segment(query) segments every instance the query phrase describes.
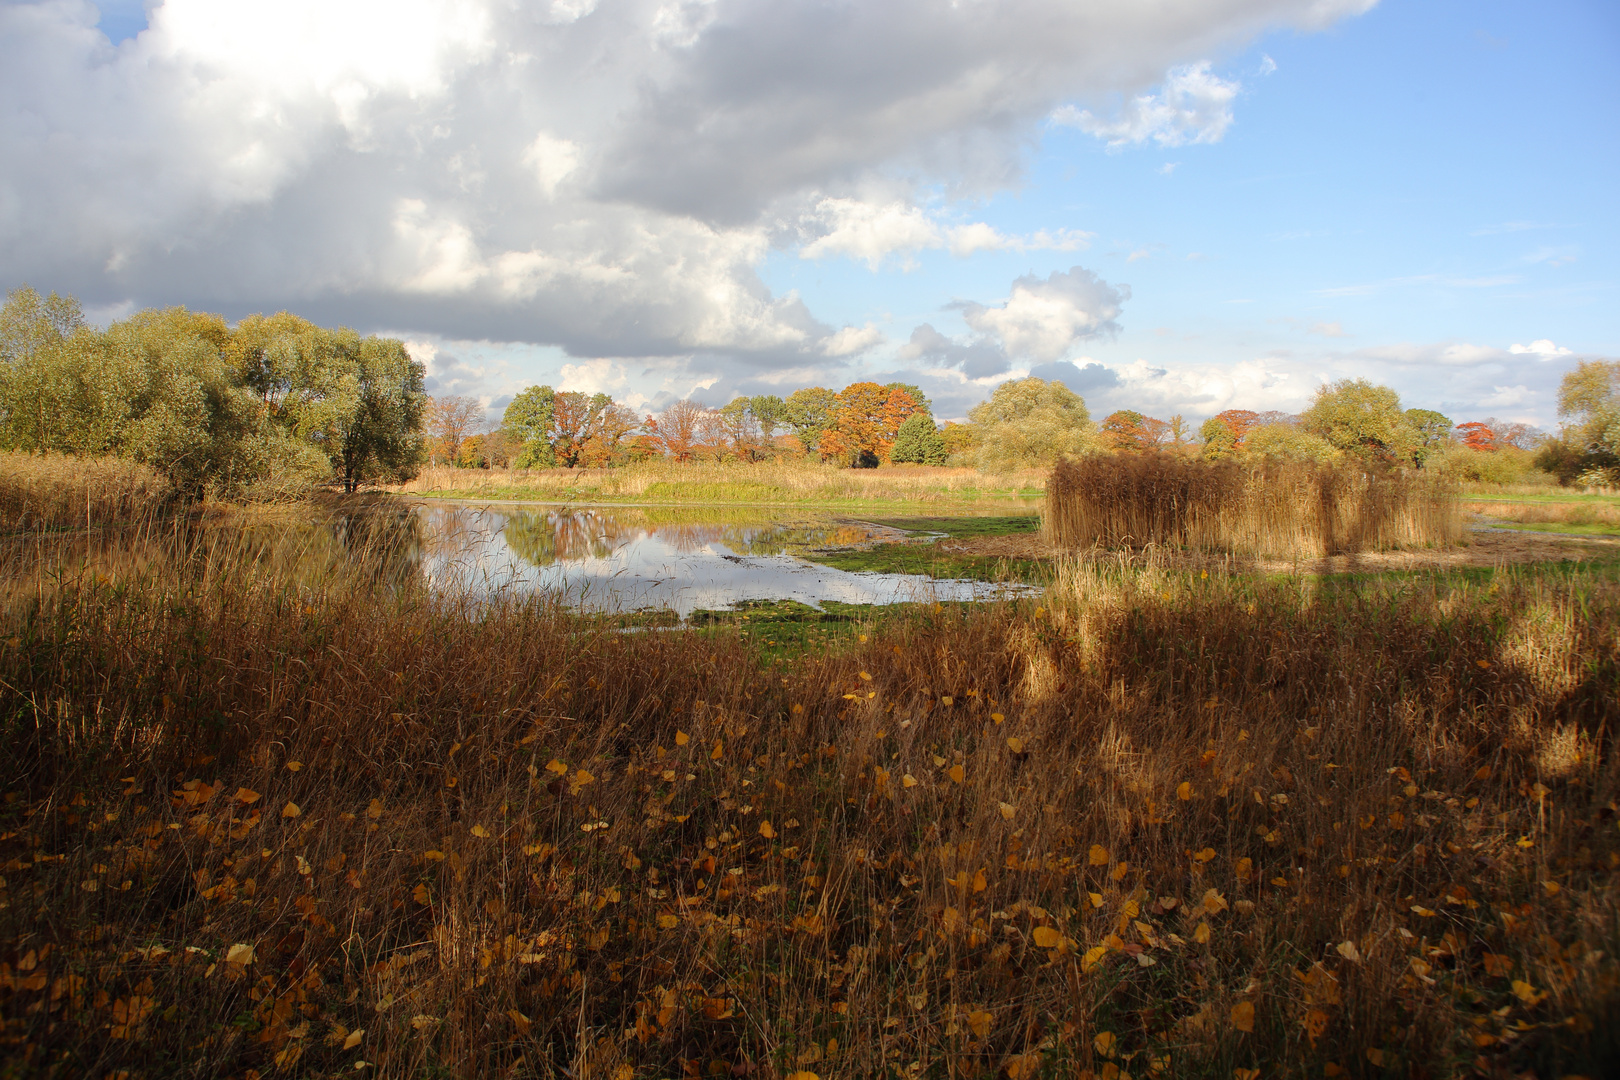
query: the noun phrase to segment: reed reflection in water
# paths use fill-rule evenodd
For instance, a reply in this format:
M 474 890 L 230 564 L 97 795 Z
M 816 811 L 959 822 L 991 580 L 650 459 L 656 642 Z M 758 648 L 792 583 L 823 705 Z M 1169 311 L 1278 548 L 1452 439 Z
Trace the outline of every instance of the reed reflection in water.
M 1002 593 L 1002 587 L 982 582 L 933 579 L 923 575 L 852 573 L 815 564 L 798 556 L 809 548 L 847 545 L 879 537 L 884 530 L 859 523 L 828 520 L 771 521 L 719 509 L 656 512 L 631 508 L 521 508 L 430 505 L 418 507 L 424 577 L 432 588 L 487 596 L 506 590 L 549 592 L 569 604 L 588 611 L 621 612 L 652 608 L 673 610 L 683 618 L 698 610 L 726 609 L 741 601 L 792 600 L 818 607 L 826 600 L 861 605 L 912 601 L 986 599 Z

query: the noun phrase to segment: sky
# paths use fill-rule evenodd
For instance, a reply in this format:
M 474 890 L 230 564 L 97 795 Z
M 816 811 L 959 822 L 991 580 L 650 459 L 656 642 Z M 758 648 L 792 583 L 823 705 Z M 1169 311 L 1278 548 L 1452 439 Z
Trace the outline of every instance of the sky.
M 494 421 L 512 394 L 533 383 L 608 394 L 647 412 L 689 395 L 705 402 L 869 379 L 921 385 L 940 419 L 959 418 L 1003 381 L 1032 374 L 1069 384 L 1098 417 L 1120 407 L 1196 421 L 1227 408 L 1301 411 L 1325 382 L 1366 377 L 1458 422 L 1490 416 L 1555 429 L 1558 380 L 1580 360 L 1620 356 L 1620 224 L 1620 7 L 1607 0 L 953 0 L 161 0 L 0 2 L 0 284 L 74 293 L 101 323 L 148 306 L 179 304 L 232 317 L 277 310 L 401 338 L 427 367 L 430 393 L 478 396 Z

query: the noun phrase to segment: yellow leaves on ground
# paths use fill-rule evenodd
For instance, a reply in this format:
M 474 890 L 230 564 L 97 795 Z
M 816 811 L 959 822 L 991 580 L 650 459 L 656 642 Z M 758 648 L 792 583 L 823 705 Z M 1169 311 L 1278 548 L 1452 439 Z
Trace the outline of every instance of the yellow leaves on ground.
M 786 1080 L 820 1080 L 819 1075 L 813 1072 L 801 1070 L 787 1074 Z
M 873 679 L 872 675 L 865 671 L 859 672 L 859 677 L 862 681 L 871 682 Z
M 677 730 L 674 740 L 677 746 L 686 746 L 690 741 L 690 736 L 685 732 Z
M 1047 926 L 1037 926 L 1033 932 L 1033 940 L 1038 947 L 1052 949 L 1060 947 L 1063 943 L 1063 935 L 1054 928 Z
M 1214 888 L 1209 888 L 1199 902 L 1207 914 L 1213 915 L 1219 912 L 1228 910 L 1228 904 L 1225 898 Z
M 559 760 L 553 758 L 546 766 L 546 771 L 553 773 L 560 777 L 565 776 L 568 772 L 568 766 Z
M 958 763 L 951 766 L 948 772 L 948 776 L 954 783 L 961 784 L 965 781 L 965 771 L 964 766 Z
M 594 781 L 595 777 L 584 769 L 578 769 L 569 780 L 569 794 L 577 796 L 582 789 Z
M 1193 794 L 1191 783 L 1184 781 L 1177 786 L 1176 792 L 1178 799 L 1182 801 L 1190 801 Z
M 1109 860 L 1109 853 L 1107 849 L 1101 845 L 1097 844 L 1093 844 L 1089 849 L 1088 858 L 1089 865 L 1095 867 L 1108 865 Z
M 1024 748 L 1024 744 L 1023 740 L 1017 737 L 1009 737 L 1006 741 L 1006 745 L 1011 752 L 1015 754 L 1023 753 Z
M 413 898 L 416 903 L 425 906 L 431 904 L 431 892 L 425 883 L 419 883 L 413 890 Z
M 986 1038 L 989 1033 L 993 1018 L 991 1013 L 981 1009 L 970 1011 L 967 1015 L 967 1023 L 974 1036 L 980 1039 Z
M 758 831 L 761 836 L 767 839 L 771 839 L 776 837 L 777 833 L 769 820 L 764 820 L 759 824 Z
M 239 787 L 234 796 L 235 800 L 245 805 L 250 805 L 256 802 L 261 798 L 260 794 L 244 787 Z
M 239 964 L 245 966 L 253 964 L 257 958 L 254 947 L 249 944 L 234 944 L 227 949 L 226 959 L 227 963 Z
M 1207 944 L 1211 937 L 1211 930 L 1207 922 L 1201 921 L 1197 926 L 1192 937 L 1197 944 Z
M 1231 1022 L 1236 1029 L 1245 1033 L 1253 1033 L 1255 1014 L 1255 1007 L 1252 1001 L 1240 1001 L 1231 1008 L 1230 1015 Z
M 301 813 L 301 809 L 293 802 L 289 801 L 283 808 L 281 812 L 281 817 L 291 819 L 299 817 Z
M 365 1029 L 358 1029 L 348 1034 L 343 1043 L 343 1049 L 348 1050 L 352 1049 L 360 1044 L 364 1037 L 365 1033 Z
M 675 929 L 679 922 L 677 915 L 667 913 L 659 915 L 657 920 L 659 927 L 666 930 Z
M 1512 993 L 1527 1005 L 1534 1006 L 1538 1004 L 1548 996 L 1549 991 L 1537 991 L 1533 985 L 1526 981 L 1520 980 L 1513 980 L 1511 984 Z
M 1260 1070 L 1256 1068 L 1235 1067 L 1233 1074 L 1234 1080 L 1259 1080 L 1260 1074 Z
M 1352 941 L 1346 940 L 1335 947 L 1336 952 L 1341 956 L 1350 961 L 1356 963 L 1360 963 L 1362 958 L 1357 947 Z
M 1082 971 L 1090 971 L 1102 962 L 1110 951 L 1107 945 L 1099 945 L 1088 949 L 1082 958 Z
M 1304 1013 L 1301 1024 L 1313 1046 L 1318 1038 L 1324 1033 L 1330 1020 L 1330 1015 L 1325 1011 L 1319 1008 L 1310 1008 Z
M 1216 853 L 1214 849 L 1209 846 L 1193 854 L 1193 859 L 1200 864 L 1208 863 L 1216 857 Z
M 480 824 L 476 824 L 471 828 L 470 833 L 473 837 L 480 838 L 489 838 L 491 834 Z
M 999 802 L 998 807 L 1000 814 L 1004 820 L 1012 821 L 1016 813 L 1016 807 L 1012 804 L 1005 802 Z
M 383 814 L 384 808 L 382 802 L 377 799 L 372 799 L 369 805 L 366 813 L 368 818 L 373 821 L 379 820 Z
M 1042 1056 L 1039 1051 L 1032 1051 L 1010 1057 L 1003 1066 L 1010 1080 L 1027 1080 L 1039 1074 Z
M 710 754 L 711 760 L 720 760 L 724 754 L 724 746 L 723 741 L 717 739 Z
M 901 783 L 903 788 L 909 789 L 919 785 L 919 781 L 912 775 L 908 773 L 903 775 Z
M 1498 953 L 1484 952 L 1482 959 L 1487 975 L 1494 977 L 1505 977 L 1512 973 L 1514 962 L 1510 957 Z
M 512 1019 L 520 1035 L 527 1035 L 532 1025 L 531 1019 L 526 1016 L 515 1008 L 507 1010 L 506 1015 Z
M 1113 1058 L 1118 1054 L 1117 1043 L 1117 1038 L 1114 1033 L 1107 1031 L 1097 1033 L 1093 1040 L 1093 1047 L 1100 1056 L 1107 1058 Z

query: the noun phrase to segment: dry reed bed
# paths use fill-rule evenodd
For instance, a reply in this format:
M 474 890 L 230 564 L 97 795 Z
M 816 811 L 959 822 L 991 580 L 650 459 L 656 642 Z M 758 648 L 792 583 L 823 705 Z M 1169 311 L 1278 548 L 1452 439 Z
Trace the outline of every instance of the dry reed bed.
M 1600 525 L 1620 526 L 1620 504 L 1588 503 L 1537 503 L 1465 499 L 1461 504 L 1463 510 L 1492 518 L 1522 523 L 1554 523 L 1574 525 Z
M 129 524 L 153 517 L 170 507 L 176 495 L 166 479 L 147 467 L 125 459 L 112 458 L 86 459 L 57 454 L 39 455 L 0 451 L 0 534 L 54 528 L 79 528 Z
M 8 602 L 0 632 L 0 711 L 8 726 L 0 967 L 7 1070 L 45 1075 L 327 1075 L 372 1062 L 378 1075 L 691 1076 L 1211 1076 L 1263 1066 L 1265 1076 L 1412 1076 L 1601 1073 L 1617 1054 L 1616 779 L 1613 756 L 1620 586 L 1593 572 L 1356 587 L 1175 574 L 1158 564 L 1066 566 L 1042 608 L 922 609 L 874 624 L 853 652 L 771 668 L 734 636 L 599 634 L 535 602 L 465 611 L 403 587 L 383 594 L 352 575 L 292 583 L 257 546 L 188 539 L 170 556 L 53 580 L 42 572 Z
M 803 460 L 728 464 L 655 462 L 601 470 L 477 470 L 434 466 L 423 469 L 417 478 L 394 490 L 408 493 L 441 492 L 491 493 L 489 497 L 551 499 L 579 498 L 582 493 L 602 500 L 787 502 L 890 500 L 924 502 L 979 496 L 993 490 L 1040 490 L 1046 478 L 1042 470 L 1027 470 L 987 475 L 974 469 L 913 466 L 894 466 L 877 469 L 847 469 Z
M 1058 463 L 1046 488 L 1045 526 L 1048 539 L 1062 548 L 1165 545 L 1272 558 L 1310 559 L 1345 553 L 1452 544 L 1461 539 L 1464 530 L 1453 484 L 1422 474 L 1272 461 L 1258 464 L 1208 463 L 1165 454 L 1101 455 Z

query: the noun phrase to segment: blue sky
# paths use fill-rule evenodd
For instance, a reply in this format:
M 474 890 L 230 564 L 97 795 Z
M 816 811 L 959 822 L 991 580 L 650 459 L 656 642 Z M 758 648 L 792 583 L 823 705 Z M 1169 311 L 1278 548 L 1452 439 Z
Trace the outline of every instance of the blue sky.
M 1620 281 L 1612 191 L 1620 145 L 1620 7 L 1602 2 L 1485 3 L 1343 0 L 1171 0 L 1144 21 L 1138 5 L 1027 0 L 949 7 L 918 0 L 875 0 L 855 8 L 806 0 L 550 0 L 511 7 L 478 0 L 172 0 L 156 6 L 53 0 L 0 7 L 0 155 L 22 164 L 0 177 L 0 276 L 79 294 L 102 319 L 148 304 L 181 303 L 234 316 L 278 308 L 404 337 L 429 366 L 432 389 L 480 396 L 495 415 L 512 393 L 533 381 L 608 392 L 650 411 L 688 393 L 717 404 L 736 394 L 899 377 L 924 385 L 942 416 L 960 416 L 1002 379 L 1032 373 L 1068 380 L 1099 413 L 1120 406 L 1197 418 L 1227 407 L 1300 409 L 1324 380 L 1362 376 L 1397 387 L 1406 404 L 1554 426 L 1557 381 L 1579 358 L 1620 356 Z

